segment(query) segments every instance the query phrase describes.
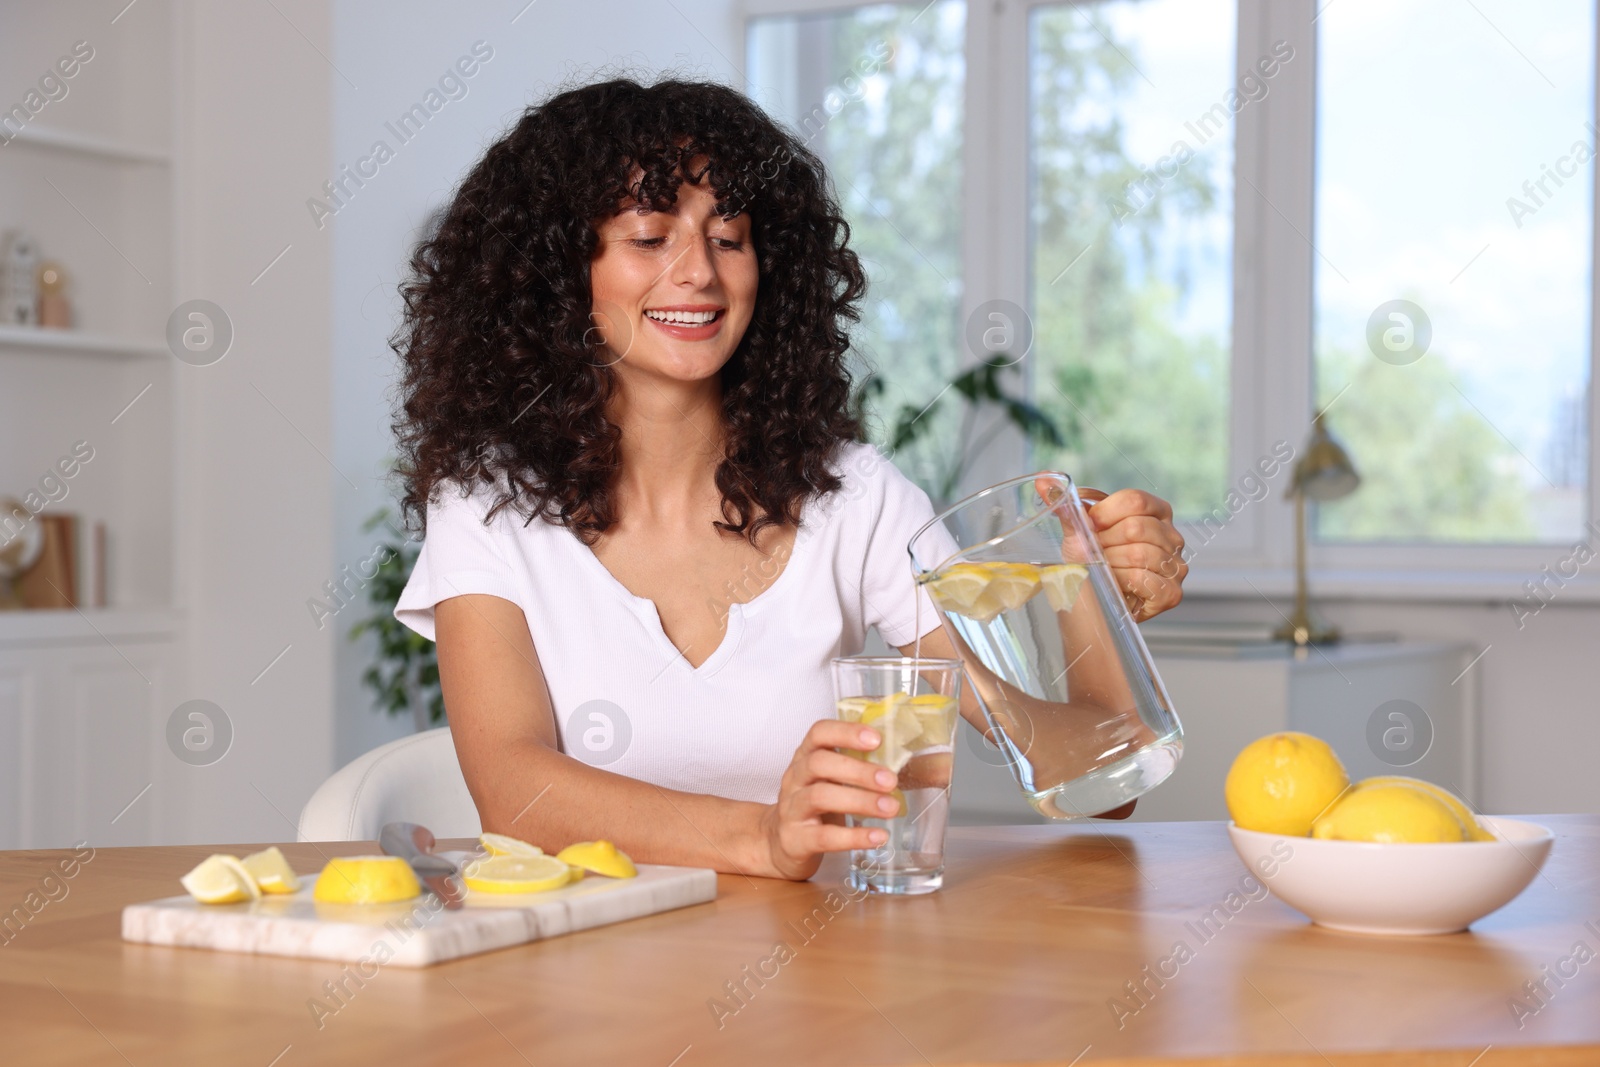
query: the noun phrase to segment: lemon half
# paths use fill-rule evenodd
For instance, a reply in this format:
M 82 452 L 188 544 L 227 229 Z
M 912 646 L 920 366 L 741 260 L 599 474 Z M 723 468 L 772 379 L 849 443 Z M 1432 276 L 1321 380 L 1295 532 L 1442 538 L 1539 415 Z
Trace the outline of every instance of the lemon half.
M 372 904 L 410 899 L 422 894 L 421 885 L 409 863 L 397 856 L 378 855 L 370 856 L 336 857 L 327 862 L 313 888 L 313 899 L 329 903 Z

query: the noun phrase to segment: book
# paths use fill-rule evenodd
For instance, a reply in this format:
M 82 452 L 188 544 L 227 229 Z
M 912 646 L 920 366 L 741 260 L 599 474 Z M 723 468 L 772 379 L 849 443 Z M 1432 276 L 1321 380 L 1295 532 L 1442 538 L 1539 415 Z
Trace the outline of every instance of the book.
M 79 604 L 77 574 L 77 516 L 69 513 L 42 512 L 33 519 L 40 524 L 44 537 L 42 550 L 36 562 L 20 575 L 16 582 L 16 589 L 26 608 L 72 608 Z

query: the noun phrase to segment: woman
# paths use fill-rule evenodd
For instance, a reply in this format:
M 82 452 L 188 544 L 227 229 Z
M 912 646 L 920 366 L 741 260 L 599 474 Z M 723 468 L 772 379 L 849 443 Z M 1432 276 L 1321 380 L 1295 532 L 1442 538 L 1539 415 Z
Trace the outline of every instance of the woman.
M 847 333 L 867 284 L 819 160 L 739 93 L 715 84 L 618 80 L 567 91 L 528 111 L 467 175 L 432 236 L 418 248 L 394 346 L 405 362 L 400 436 L 407 519 L 423 519 L 426 539 L 395 616 L 437 644 L 440 678 L 458 757 L 484 826 L 554 850 L 576 840 L 608 837 L 635 859 L 794 879 L 810 877 L 827 851 L 867 848 L 883 840 L 883 830 L 844 827 L 843 815 L 876 816 L 893 809 L 894 774 L 834 750 L 874 748 L 877 731 L 834 720 L 828 658 L 860 651 L 870 626 L 903 652 L 951 656 L 928 597 L 912 583 L 905 543 L 933 513 L 927 496 L 867 445 L 848 408 Z M 1093 507 L 1103 546 L 1123 588 L 1140 596 L 1145 618 L 1178 603 L 1185 571 L 1167 503 L 1138 491 L 1120 491 Z

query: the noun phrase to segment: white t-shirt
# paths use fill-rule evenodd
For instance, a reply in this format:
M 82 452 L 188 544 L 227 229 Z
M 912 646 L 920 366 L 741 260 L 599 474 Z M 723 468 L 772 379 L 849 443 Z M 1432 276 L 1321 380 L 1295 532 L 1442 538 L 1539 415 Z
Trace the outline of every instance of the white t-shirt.
M 915 584 L 907 542 L 934 515 L 928 496 L 870 444 L 846 443 L 831 468 L 844 482 L 836 492 L 806 500 L 794 545 L 776 581 L 766 584 L 781 559 L 749 582 L 747 591 L 767 586 L 747 603 L 732 602 L 730 591 L 707 591 L 708 610 L 728 611 L 722 644 L 696 669 L 665 636 L 653 601 L 632 595 L 570 530 L 538 518 L 528 524 L 508 505 L 486 526 L 482 521 L 497 494 L 482 484 L 466 497 L 454 483 L 441 488 L 428 508 L 427 533 L 414 569 L 393 613 L 399 621 L 433 640 L 435 603 L 472 592 L 499 596 L 522 607 L 548 686 L 563 752 L 592 765 L 674 789 L 766 803 L 775 801 L 782 774 L 812 722 L 834 716 L 830 657 L 861 653 L 870 626 L 891 646 L 905 645 L 939 626 L 929 595 Z M 958 549 L 941 524 L 939 561 Z

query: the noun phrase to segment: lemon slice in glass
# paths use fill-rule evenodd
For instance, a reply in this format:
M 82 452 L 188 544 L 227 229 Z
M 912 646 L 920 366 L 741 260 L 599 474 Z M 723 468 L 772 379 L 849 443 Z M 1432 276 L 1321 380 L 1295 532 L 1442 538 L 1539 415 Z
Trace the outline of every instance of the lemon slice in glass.
M 480 835 L 479 842 L 491 856 L 516 856 L 525 858 L 544 854 L 542 848 L 502 834 L 486 832 Z
M 1079 594 L 1081 585 L 1088 575 L 1087 567 L 1083 564 L 1061 564 L 1041 568 L 1040 581 L 1052 610 L 1058 611 L 1071 611 Z
M 462 879 L 467 888 L 476 892 L 503 894 L 521 894 L 536 893 L 560 888 L 572 880 L 572 872 L 568 864 L 556 857 L 541 854 L 533 857 L 495 856 L 469 863 L 462 872 Z
M 868 709 L 862 718 L 862 724 L 870 726 L 879 732 L 882 739 L 877 748 L 865 753 L 866 761 L 884 766 L 897 773 L 912 756 L 912 748 L 921 736 L 922 722 L 910 705 L 910 696 L 902 691 L 888 695 Z
M 278 847 L 272 846 L 264 850 L 245 856 L 240 863 L 264 894 L 291 894 L 300 890 L 300 882 Z
M 411 899 L 421 894 L 421 886 L 411 866 L 401 857 L 383 855 L 334 857 L 326 864 L 313 887 L 313 899 L 327 903 L 372 904 Z
M 842 721 L 854 723 L 859 723 L 863 721 L 863 716 L 876 702 L 870 697 L 857 696 L 843 698 L 838 701 L 836 707 L 837 717 Z
M 200 902 L 208 904 L 227 904 L 258 900 L 262 892 L 255 881 L 237 857 L 225 854 L 213 854 L 179 879 L 184 888 Z
M 556 858 L 570 865 L 581 874 L 583 870 L 615 878 L 628 878 L 637 876 L 637 869 L 629 857 L 608 840 L 575 843 L 561 850 Z
M 943 694 L 922 694 L 909 699 L 908 705 L 911 712 L 916 716 L 920 729 L 920 734 L 913 744 L 914 750 L 951 744 L 955 724 L 956 700 Z

